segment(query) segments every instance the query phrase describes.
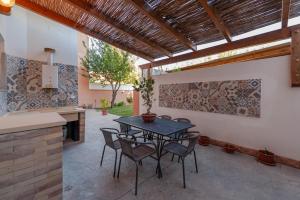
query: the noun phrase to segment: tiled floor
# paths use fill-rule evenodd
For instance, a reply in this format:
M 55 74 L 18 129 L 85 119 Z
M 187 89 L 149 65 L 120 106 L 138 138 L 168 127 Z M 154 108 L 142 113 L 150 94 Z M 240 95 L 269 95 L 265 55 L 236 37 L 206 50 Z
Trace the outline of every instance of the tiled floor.
M 199 173 L 196 174 L 192 155 L 186 159 L 186 172 L 187 188 L 183 190 L 182 183 L 182 172 L 181 164 L 174 162 L 170 162 L 170 155 L 165 156 L 162 163 L 164 178 L 158 179 L 155 175 L 156 162 L 150 158 L 145 160 L 140 168 L 138 195 L 134 196 L 135 167 L 133 162 L 128 159 L 123 159 L 122 164 L 120 179 L 112 178 L 114 159 L 114 151 L 107 148 L 102 168 L 99 164 L 100 157 L 103 146 L 103 138 L 99 131 L 99 127 L 118 127 L 118 125 L 111 120 L 118 117 L 110 115 L 103 117 L 100 113 L 93 110 L 88 110 L 86 117 L 86 142 L 82 144 L 70 146 L 64 149 L 64 200 L 129 200 L 134 199 L 153 200 L 165 200 L 169 199 L 192 200 L 196 199 L 207 200 L 296 200 L 300 199 L 300 170 L 280 165 L 276 167 L 269 167 L 258 163 L 251 157 L 239 154 L 231 155 L 226 154 L 220 150 L 220 148 L 211 146 L 207 147 L 197 146 L 197 156 L 199 169 Z

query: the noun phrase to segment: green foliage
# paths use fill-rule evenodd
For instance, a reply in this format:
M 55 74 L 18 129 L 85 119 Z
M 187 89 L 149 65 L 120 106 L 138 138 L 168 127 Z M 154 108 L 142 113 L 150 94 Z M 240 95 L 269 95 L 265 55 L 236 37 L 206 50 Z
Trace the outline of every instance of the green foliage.
M 116 106 L 120 107 L 118 106 L 124 106 L 126 104 L 122 101 L 117 103 L 116 102 Z
M 120 116 L 132 116 L 133 114 L 133 106 L 131 105 L 126 105 L 122 106 L 114 107 L 108 110 L 109 113 L 112 114 Z
M 126 101 L 130 104 L 133 103 L 133 97 L 134 96 L 130 95 L 126 97 Z
M 155 82 L 154 81 L 151 77 L 147 78 L 143 77 L 141 81 L 140 82 L 136 81 L 133 87 L 136 91 L 140 91 L 141 93 L 142 98 L 144 102 L 143 101 L 143 105 L 147 107 L 147 114 L 148 112 L 149 114 L 152 107 L 153 99 L 154 91 L 153 93 L 154 88 L 154 86 L 153 88 Z
M 85 43 L 83 44 L 86 48 L 86 55 L 81 59 L 81 63 L 89 74 L 90 81 L 98 83 L 105 85 L 109 84 L 112 88 L 112 98 L 111 105 L 115 105 L 114 104 L 116 96 L 121 84 L 129 84 L 134 82 L 137 78 L 134 68 L 133 60 L 130 55 L 126 52 L 122 51 L 111 46 L 98 40 L 90 40 L 91 42 L 90 47 L 87 47 Z
M 100 108 L 104 108 L 104 109 L 109 107 L 110 105 L 109 106 L 109 101 L 106 99 L 101 99 L 100 102 Z

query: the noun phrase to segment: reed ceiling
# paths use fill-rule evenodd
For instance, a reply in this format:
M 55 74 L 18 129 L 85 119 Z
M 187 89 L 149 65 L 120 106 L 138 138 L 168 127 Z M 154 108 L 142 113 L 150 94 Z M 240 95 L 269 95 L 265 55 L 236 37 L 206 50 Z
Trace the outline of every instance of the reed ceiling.
M 300 16 L 300 0 L 232 0 L 126 0 L 16 0 L 17 4 L 45 16 L 78 30 L 109 43 L 117 47 L 130 52 L 146 59 L 151 60 L 165 56 L 172 57 L 173 54 L 189 50 L 195 51 L 197 45 L 224 39 L 231 43 L 231 37 L 278 22 L 282 21 L 282 8 L 283 2 L 288 2 L 289 6 L 289 18 Z

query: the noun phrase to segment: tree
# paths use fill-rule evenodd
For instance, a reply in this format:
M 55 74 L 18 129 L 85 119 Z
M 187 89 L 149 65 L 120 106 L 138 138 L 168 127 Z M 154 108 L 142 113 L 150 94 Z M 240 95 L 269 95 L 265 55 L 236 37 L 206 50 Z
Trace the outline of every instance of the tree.
M 119 89 L 122 84 L 127 84 L 134 83 L 137 76 L 134 69 L 132 56 L 126 52 L 120 50 L 100 41 L 95 39 L 90 39 L 91 43 L 88 48 L 84 42 L 86 50 L 86 55 L 81 59 L 81 63 L 87 71 L 91 82 L 101 83 L 99 84 L 104 85 L 110 84 L 112 91 L 111 107 L 113 107 L 115 103 L 116 96 Z

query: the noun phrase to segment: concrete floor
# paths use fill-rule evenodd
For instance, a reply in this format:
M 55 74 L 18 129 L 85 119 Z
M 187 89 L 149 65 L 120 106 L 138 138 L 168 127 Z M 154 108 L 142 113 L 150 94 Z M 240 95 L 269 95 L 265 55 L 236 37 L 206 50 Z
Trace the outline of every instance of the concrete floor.
M 134 196 L 135 167 L 134 163 L 128 159 L 123 159 L 120 176 L 120 180 L 112 178 L 114 159 L 114 151 L 107 148 L 102 167 L 99 166 L 99 162 L 104 140 L 99 130 L 100 127 L 118 127 L 118 125 L 111 120 L 118 117 L 110 115 L 103 117 L 100 113 L 93 110 L 88 110 L 86 117 L 86 143 L 74 145 L 64 149 L 63 167 L 64 179 L 64 200 L 129 200 L 133 199 L 154 200 L 164 200 L 171 199 L 192 200 L 196 199 L 207 200 L 296 200 L 300 199 L 300 170 L 280 165 L 276 167 L 265 166 L 256 162 L 254 158 L 240 154 L 230 155 L 226 154 L 220 150 L 220 148 L 211 146 L 207 147 L 197 146 L 196 152 L 198 161 L 199 173 L 195 174 L 195 169 L 193 157 L 191 156 L 186 159 L 186 174 L 187 188 L 183 190 L 182 183 L 182 170 L 181 165 L 176 162 L 170 162 L 171 155 L 165 156 L 162 162 L 163 172 L 163 179 L 158 179 L 155 174 L 156 161 L 149 158 L 143 161 L 143 165 L 140 169 L 138 191 L 138 195 Z

